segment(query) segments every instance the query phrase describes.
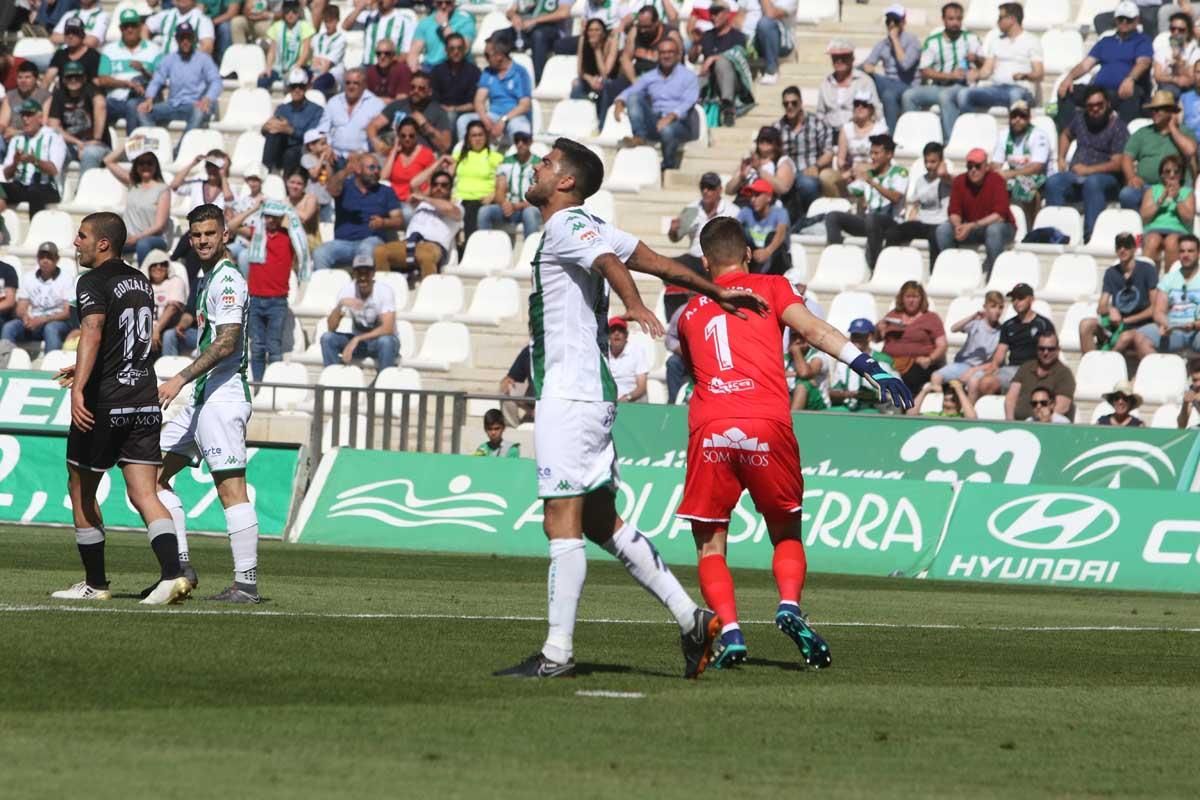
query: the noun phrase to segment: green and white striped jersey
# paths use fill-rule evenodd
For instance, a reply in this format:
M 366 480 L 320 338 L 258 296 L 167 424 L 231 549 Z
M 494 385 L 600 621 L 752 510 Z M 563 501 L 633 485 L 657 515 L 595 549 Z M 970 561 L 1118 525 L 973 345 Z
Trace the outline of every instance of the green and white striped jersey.
M 616 402 L 617 388 L 607 364 L 608 287 L 602 275 L 593 268 L 601 255 L 614 254 L 623 262 L 631 258 L 639 242 L 637 238 L 613 227 L 580 206 L 559 210 L 546 221 L 541 241 L 533 260 L 533 291 L 530 296 L 530 316 L 532 379 L 538 398 Z
M 15 162 L 16 153 L 32 154 L 40 161 L 50 160 L 61 171 L 67 155 L 65 141 L 57 130 L 44 124 L 32 138 L 20 133 L 10 141 L 3 164 L 6 168 Z M 51 183 L 55 181 L 54 177 L 44 172 L 33 163 L 25 162 L 18 166 L 13 173 L 13 181 L 26 186 Z
M 220 260 L 206 278 L 197 301 L 197 324 L 200 331 L 198 349 L 201 354 L 215 341 L 218 325 L 237 324 L 242 325 L 242 332 L 233 352 L 220 361 L 207 373 L 197 378 L 192 402 L 197 406 L 207 402 L 248 402 L 251 398 L 246 376 L 248 357 L 247 323 L 248 319 L 248 289 L 246 281 L 232 260 L 227 258 Z
M 518 12 L 524 18 L 540 16 L 552 13 L 558 10 L 562 0 L 518 0 L 517 6 Z
M 197 49 L 201 40 L 214 39 L 214 29 L 210 18 L 205 14 L 202 6 L 197 5 L 188 12 L 183 13 L 174 8 L 167 9 L 154 14 L 146 20 L 147 27 L 153 34 L 161 35 L 161 46 L 164 54 L 178 51 L 178 46 L 175 36 L 176 29 L 184 22 L 189 23 L 195 32 Z
M 394 43 L 398 53 L 406 53 L 410 50 L 415 31 L 415 25 L 412 17 L 398 9 L 394 9 L 385 15 L 378 12 L 371 13 L 365 24 L 364 51 L 364 65 L 372 65 L 376 63 L 375 44 L 382 39 L 389 39 Z
M 101 58 L 98 75 L 110 77 L 121 80 L 130 80 L 143 75 L 130 65 L 135 61 L 141 62 L 152 75 L 162 57 L 162 52 L 158 46 L 148 40 L 141 40 L 133 50 L 127 48 L 122 41 L 118 40 L 105 45 L 100 53 Z M 120 100 L 128 99 L 130 89 L 122 87 L 112 89 L 106 94 L 109 98 Z
M 534 180 L 533 170 L 535 165 L 541 162 L 540 157 L 531 154 L 529 160 L 523 164 L 517 160 L 515 155 L 506 156 L 497 170 L 497 175 L 503 175 L 507 182 L 506 200 L 513 203 L 524 202 L 524 194 Z
M 890 191 L 900 192 L 902 196 L 898 202 L 893 203 L 873 186 L 868 186 L 866 193 L 866 206 L 868 212 L 879 213 L 886 211 L 890 208 L 898 220 L 905 207 L 905 201 L 903 197 L 907 191 L 909 179 L 909 173 L 908 169 L 900 165 L 893 163 L 881 177 L 872 173 L 877 182 Z
M 982 55 L 983 46 L 979 37 L 973 32 L 964 30 L 956 39 L 951 39 L 942 31 L 931 34 L 924 41 L 918 67 L 925 69 L 931 69 L 941 72 L 948 72 L 967 67 L 966 59 Z

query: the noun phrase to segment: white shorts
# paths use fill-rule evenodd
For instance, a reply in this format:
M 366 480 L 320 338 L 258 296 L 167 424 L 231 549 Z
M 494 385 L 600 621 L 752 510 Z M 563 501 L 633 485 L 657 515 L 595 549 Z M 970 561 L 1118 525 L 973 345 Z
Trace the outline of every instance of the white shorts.
M 160 445 L 163 451 L 186 456 L 197 461 L 202 456 L 212 473 L 245 469 L 247 464 L 246 445 L 246 428 L 251 415 L 251 404 L 247 402 L 208 402 L 198 407 L 190 404 L 163 426 L 160 438 Z
M 612 430 L 616 414 L 616 403 L 599 401 L 580 401 L 545 397 L 536 403 L 534 438 L 538 483 L 538 496 L 543 499 L 584 495 L 607 484 L 615 489 L 619 476 Z

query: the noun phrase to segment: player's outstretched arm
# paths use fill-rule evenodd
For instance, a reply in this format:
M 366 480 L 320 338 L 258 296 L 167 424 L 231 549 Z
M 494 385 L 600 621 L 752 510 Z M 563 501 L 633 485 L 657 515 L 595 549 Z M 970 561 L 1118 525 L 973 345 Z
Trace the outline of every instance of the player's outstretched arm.
M 637 288 L 633 278 L 625 264 L 613 252 L 598 256 L 592 267 L 603 276 L 621 300 L 626 309 L 625 318 L 640 324 L 645 332 L 656 338 L 665 335 L 665 326 L 644 303 Z
M 742 319 L 746 318 L 745 309 L 764 316 L 769 309 L 768 303 L 757 294 L 721 287 L 680 264 L 657 253 L 640 241 L 628 263 L 631 269 L 658 277 L 665 281 L 704 295 L 712 299 L 724 310 Z
M 242 324 L 231 323 L 217 326 L 213 343 L 208 347 L 193 361 L 173 377 L 159 387 L 159 395 L 160 405 L 167 406 L 187 383 L 208 372 L 223 359 L 233 353 L 241 336 Z
M 801 303 L 794 303 L 784 310 L 782 317 L 783 322 L 802 335 L 814 346 L 846 364 L 859 375 L 868 379 L 878 387 L 882 399 L 891 403 L 903 411 L 913 407 L 913 396 L 903 381 L 887 372 L 869 354 L 863 353 L 838 331 L 827 323 L 815 316 Z
M 93 313 L 82 318 L 80 322 L 80 335 L 77 346 L 77 355 L 73 381 L 71 385 L 71 408 L 72 420 L 77 429 L 85 432 L 91 430 L 94 424 L 94 416 L 86 406 L 84 398 L 84 390 L 94 369 L 98 355 L 105 319 L 105 314 Z

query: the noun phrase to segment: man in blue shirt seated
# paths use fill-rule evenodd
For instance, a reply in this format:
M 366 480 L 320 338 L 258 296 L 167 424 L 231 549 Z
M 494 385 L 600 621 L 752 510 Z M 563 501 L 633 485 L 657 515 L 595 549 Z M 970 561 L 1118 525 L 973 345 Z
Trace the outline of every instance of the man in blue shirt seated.
M 699 98 L 699 82 L 695 74 L 681 64 L 681 52 L 679 44 L 673 38 L 663 38 L 657 46 L 659 62 L 658 67 L 642 74 L 633 85 L 621 92 L 613 105 L 614 119 L 620 121 L 627 108 L 633 135 L 622 141 L 622 146 L 640 146 L 649 141 L 661 141 L 663 151 L 662 169 L 677 169 L 681 158 L 682 145 L 693 137 L 689 124 L 689 114 Z
M 307 74 L 302 68 L 294 68 L 287 77 L 289 102 L 279 105 L 273 116 L 265 122 L 260 131 L 264 137 L 263 164 L 270 170 L 282 169 L 285 174 L 295 170 L 299 165 L 303 150 L 304 135 L 310 130 L 316 130 L 323 114 L 323 108 L 306 98 Z
M 356 153 L 349 156 L 345 167 L 330 178 L 326 186 L 327 191 L 335 200 L 334 240 L 327 242 L 316 249 L 313 255 L 314 269 L 325 269 L 351 263 L 356 256 L 372 257 L 375 247 L 395 238 L 395 232 L 404 226 L 401 204 L 391 186 L 380 182 L 381 166 L 378 157 L 371 153 Z
M 174 30 L 178 51 L 167 55 L 161 60 L 145 93 L 146 97 L 137 107 L 139 125 L 147 127 L 165 126 L 172 121 L 185 121 L 185 131 L 205 126 L 216 111 L 223 83 L 216 65 L 207 53 L 196 50 L 196 35 L 191 25 L 184 21 Z M 167 100 L 159 102 L 153 100 L 164 87 L 168 89 L 169 95 Z
M 775 199 L 773 187 L 766 179 L 759 178 L 746 187 L 751 193 L 751 203 L 739 211 L 738 217 L 751 249 L 751 272 L 783 275 L 791 266 L 789 234 L 790 221 L 786 210 Z
M 474 112 L 459 115 L 456 124 L 459 141 L 464 141 L 468 124 L 477 119 L 483 121 L 494 144 L 507 141 L 517 130 L 532 134 L 532 95 L 533 83 L 528 71 L 510 58 L 512 47 L 505 39 L 492 37 L 485 46 L 485 58 L 488 65 L 483 71 L 474 99 Z
M 1059 85 L 1056 124 L 1060 131 L 1068 126 L 1090 87 L 1099 87 L 1107 91 L 1120 118 L 1127 122 L 1141 115 L 1141 107 L 1149 93 L 1149 72 L 1152 63 L 1153 51 L 1150 38 L 1137 30 L 1139 14 L 1137 5 L 1130 0 L 1122 0 L 1115 9 L 1116 34 L 1099 39 L 1085 58 L 1066 75 Z M 1098 64 L 1099 69 L 1089 85 L 1074 86 L 1074 81 L 1086 75 Z

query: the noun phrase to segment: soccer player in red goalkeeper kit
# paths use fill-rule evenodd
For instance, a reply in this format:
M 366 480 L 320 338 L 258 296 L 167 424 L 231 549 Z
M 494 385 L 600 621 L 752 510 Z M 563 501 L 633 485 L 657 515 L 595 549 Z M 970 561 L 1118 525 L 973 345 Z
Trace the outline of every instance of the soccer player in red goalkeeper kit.
M 721 640 L 714 648 L 713 667 L 725 668 L 744 661 L 748 651 L 738 623 L 734 586 L 726 561 L 729 520 L 743 490 L 748 490 L 759 513 L 765 518 L 774 552 L 772 568 L 780 599 L 775 624 L 796 643 L 808 664 L 819 669 L 832 663 L 828 644 L 808 625 L 799 605 L 807 568 L 801 533 L 802 480 L 797 442 L 793 433 L 782 349 L 782 333 L 788 327 L 802 334 L 809 343 L 842 361 L 878 386 L 881 398 L 905 409 L 912 406 L 911 391 L 832 327 L 810 313 L 785 276 L 748 273 L 752 255 L 738 221 L 730 218 L 716 218 L 706 224 L 700 235 L 704 263 L 716 285 L 757 293 L 771 304 L 769 314 L 737 319 L 703 296 L 690 300 L 678 324 L 682 355 L 689 366 L 695 386 L 689 409 L 689 439 L 685 490 L 676 516 L 690 520 L 697 548 L 701 593 L 723 623 Z

